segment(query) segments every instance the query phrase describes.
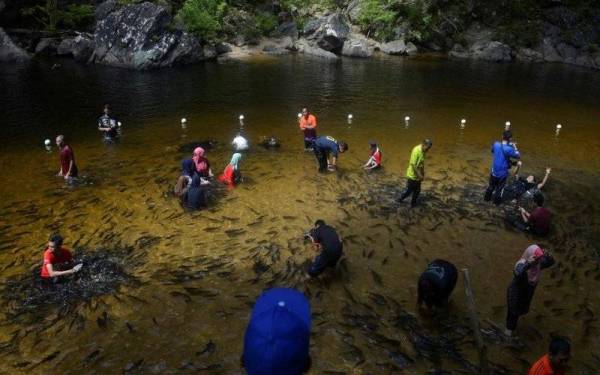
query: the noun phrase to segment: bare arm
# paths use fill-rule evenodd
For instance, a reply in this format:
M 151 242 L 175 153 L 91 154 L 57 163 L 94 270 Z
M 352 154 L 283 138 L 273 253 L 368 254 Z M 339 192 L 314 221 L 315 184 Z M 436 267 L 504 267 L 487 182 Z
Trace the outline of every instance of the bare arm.
M 50 262 L 49 264 L 46 264 L 46 267 L 51 278 L 52 277 L 67 275 L 70 275 L 75 273 L 76 272 L 73 268 L 68 270 L 62 271 L 55 271 L 53 270 L 53 266 Z
M 537 189 L 540 190 L 541 190 L 547 181 L 549 176 L 551 172 L 551 168 L 546 168 L 546 173 L 541 183 L 537 185 Z
M 530 215 L 523 207 L 519 207 L 519 208 L 521 215 L 522 218 L 525 223 L 528 223 L 529 221 Z
M 520 161 L 518 161 L 515 169 L 514 174 L 515 178 L 518 179 L 519 175 L 518 176 L 521 166 L 522 166 L 522 162 Z

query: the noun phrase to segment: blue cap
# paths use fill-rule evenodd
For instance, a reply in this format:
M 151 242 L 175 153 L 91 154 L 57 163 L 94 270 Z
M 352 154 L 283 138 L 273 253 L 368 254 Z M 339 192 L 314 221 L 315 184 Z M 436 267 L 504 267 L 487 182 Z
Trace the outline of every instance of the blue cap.
M 264 292 L 256 302 L 245 334 L 243 360 L 247 372 L 251 375 L 266 375 L 285 374 L 294 375 L 301 374 L 306 370 L 309 359 L 309 345 L 311 322 L 310 305 L 305 296 L 297 290 L 288 288 L 274 288 Z

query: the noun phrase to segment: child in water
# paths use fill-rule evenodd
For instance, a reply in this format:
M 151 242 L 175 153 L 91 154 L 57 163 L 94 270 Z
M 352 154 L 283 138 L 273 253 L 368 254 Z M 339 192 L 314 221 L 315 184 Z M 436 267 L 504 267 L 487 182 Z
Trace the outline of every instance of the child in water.
M 222 174 L 218 178 L 221 182 L 227 185 L 231 186 L 235 186 L 240 181 L 241 177 L 239 167 L 239 163 L 242 157 L 242 153 L 234 153 L 230 162 L 227 166 Z
M 369 141 L 370 149 L 370 156 L 368 160 L 364 166 L 363 167 L 364 169 L 369 170 L 377 169 L 381 167 L 381 163 L 382 155 L 380 150 L 377 145 L 378 144 L 374 141 Z

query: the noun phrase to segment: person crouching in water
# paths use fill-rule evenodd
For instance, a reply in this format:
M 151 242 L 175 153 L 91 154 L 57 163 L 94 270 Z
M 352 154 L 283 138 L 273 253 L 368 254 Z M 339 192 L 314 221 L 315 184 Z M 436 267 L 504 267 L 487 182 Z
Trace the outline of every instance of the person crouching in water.
M 333 227 L 326 225 L 324 221 L 320 219 L 315 222 L 315 226 L 304 236 L 311 240 L 316 250 L 321 250 L 320 254 L 315 258 L 308 271 L 308 275 L 313 278 L 321 274 L 328 267 L 334 268 L 343 253 L 343 245 L 341 239 Z
M 219 181 L 225 184 L 233 187 L 238 184 L 241 180 L 241 175 L 239 167 L 239 164 L 242 157 L 242 153 L 234 153 L 230 162 L 225 169 L 223 173 L 218 178 Z
M 195 165 L 195 172 L 201 177 L 207 178 L 208 177 L 214 177 L 208 160 L 205 156 L 204 158 L 205 150 L 201 147 L 196 147 L 193 152 L 193 156 L 192 159 Z
M 183 196 L 183 206 L 190 210 L 198 210 L 207 206 L 207 201 L 206 190 L 203 185 L 210 183 L 206 180 L 204 180 L 197 174 L 195 174 L 189 187 Z
M 518 207 L 519 213 L 519 217 L 510 217 L 509 220 L 517 229 L 528 232 L 541 237 L 547 236 L 550 231 L 551 213 L 547 208 L 543 207 L 544 203 L 544 195 L 539 191 L 534 194 L 533 200 L 537 206 L 529 213 L 524 207 Z
M 448 300 L 456 285 L 458 274 L 456 267 L 451 263 L 440 259 L 436 259 L 427 266 L 427 268 L 421 275 L 418 282 L 418 299 L 417 304 L 420 309 L 425 304 L 429 310 L 447 306 Z
M 514 277 L 507 291 L 507 310 L 506 329 L 505 334 L 510 337 L 516 328 L 519 317 L 528 313 L 533 296 L 540 279 L 541 271 L 546 268 L 551 267 L 555 262 L 552 256 L 546 252 L 537 245 L 533 244 L 526 249 L 522 255 L 520 260 L 516 263 L 513 271 Z
M 378 147 L 377 143 L 374 141 L 369 141 L 370 149 L 370 156 L 368 160 L 363 167 L 364 169 L 369 170 L 378 169 L 381 167 L 381 163 L 382 155 L 380 150 Z
M 41 268 L 41 277 L 45 282 L 49 282 L 53 280 L 52 278 L 57 278 L 60 276 L 64 276 L 71 275 L 78 272 L 83 265 L 79 264 L 73 267 L 73 257 L 70 250 L 62 246 L 63 242 L 63 238 L 58 234 L 53 234 L 49 239 L 48 245 L 44 252 L 43 260 L 43 264 Z

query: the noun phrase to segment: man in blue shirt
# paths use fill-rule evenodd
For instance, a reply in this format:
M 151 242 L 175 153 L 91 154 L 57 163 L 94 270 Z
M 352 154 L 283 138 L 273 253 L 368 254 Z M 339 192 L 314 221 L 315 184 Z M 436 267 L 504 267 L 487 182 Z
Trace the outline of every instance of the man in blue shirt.
M 348 149 L 348 145 L 344 142 L 335 140 L 332 136 L 319 136 L 314 142 L 314 148 L 313 150 L 319 164 L 319 172 L 323 172 L 327 170 L 335 170 L 337 163 L 338 153 L 344 153 Z M 332 157 L 330 162 L 329 159 L 330 153 Z
M 520 154 L 516 148 L 516 144 L 511 143 L 512 136 L 512 132 L 508 130 L 503 132 L 503 137 L 502 142 L 496 141 L 492 146 L 491 151 L 493 155 L 493 160 L 491 172 L 489 180 L 489 185 L 485 192 L 484 199 L 485 201 L 489 201 L 493 198 L 494 203 L 497 205 L 501 203 L 501 193 L 506 183 L 510 168 L 512 163 L 511 159 L 520 159 Z

